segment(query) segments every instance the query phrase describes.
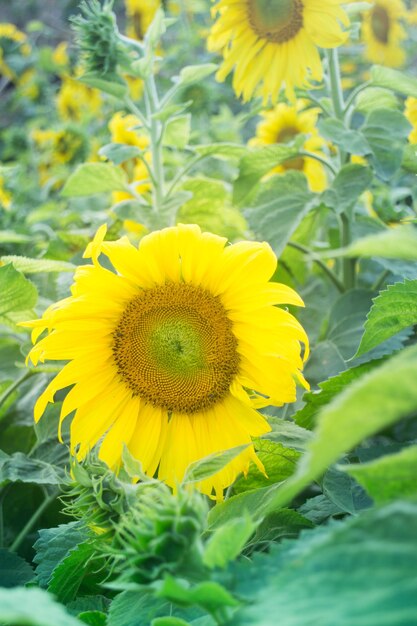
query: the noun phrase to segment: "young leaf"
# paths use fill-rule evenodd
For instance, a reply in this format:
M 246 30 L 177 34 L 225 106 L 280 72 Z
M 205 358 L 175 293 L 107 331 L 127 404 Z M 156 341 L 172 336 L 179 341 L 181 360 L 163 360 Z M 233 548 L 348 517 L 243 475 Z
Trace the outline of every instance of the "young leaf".
M 210 538 L 206 545 L 203 557 L 203 561 L 206 566 L 212 569 L 217 567 L 224 568 L 228 562 L 234 560 L 241 552 L 251 536 L 254 532 L 257 526 L 248 515 L 243 515 L 242 517 L 229 520 L 226 524 L 217 529 Z
M 108 192 L 126 190 L 128 184 L 125 170 L 110 163 L 86 163 L 79 165 L 72 175 L 68 179 L 61 193 L 65 197 L 70 197 L 85 196 Z
M 27 279 L 10 264 L 0 267 L 0 291 L 1 295 L 0 304 L 0 319 L 13 312 L 29 310 L 37 303 L 37 290 L 34 284 Z
M 249 444 L 244 444 L 230 449 L 212 454 L 191 464 L 188 468 L 183 479 L 182 484 L 189 484 L 199 482 L 208 478 L 216 474 L 248 447 Z
M 376 298 L 367 318 L 362 339 L 355 357 L 363 354 L 395 335 L 402 330 L 412 325 L 417 324 L 417 280 L 412 281 L 407 280 L 403 283 L 397 283 L 390 286 Z
M 8 255 L 10 256 L 2 256 L 0 260 L 5 264 L 12 263 L 15 269 L 25 274 L 37 273 L 64 272 L 70 272 L 75 270 L 75 265 L 64 261 L 57 261 L 49 259 L 33 259 L 28 257 L 22 256 Z
M 377 504 L 384 504 L 394 500 L 410 498 L 414 500 L 417 496 L 417 484 L 416 480 L 417 470 L 417 445 L 413 445 L 397 453 L 384 456 L 368 463 L 345 465 L 340 466 L 340 470 L 344 471 L 355 478 L 364 488 Z
M 217 70 L 217 65 L 212 63 L 207 64 L 186 66 L 180 72 L 179 76 L 173 79 L 176 84 L 183 86 L 191 84 L 203 80 L 212 74 Z
M 391 259 L 400 259 L 410 261 L 417 261 L 417 230 L 412 226 L 405 225 L 394 228 L 388 228 L 382 232 L 364 237 L 355 241 L 349 246 L 331 253 L 331 257 L 362 257 L 366 258 L 381 257 Z

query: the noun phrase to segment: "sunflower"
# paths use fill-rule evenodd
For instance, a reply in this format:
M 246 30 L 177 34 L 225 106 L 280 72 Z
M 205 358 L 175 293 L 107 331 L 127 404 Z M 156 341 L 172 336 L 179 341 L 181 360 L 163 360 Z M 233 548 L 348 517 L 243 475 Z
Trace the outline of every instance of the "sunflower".
M 413 127 L 413 128 L 409 136 L 410 143 L 417 144 L 417 98 L 409 97 L 405 103 L 405 115 L 406 117 Z
M 370 10 L 364 13 L 362 32 L 362 39 L 366 46 L 366 56 L 369 61 L 393 67 L 398 67 L 404 64 L 406 56 L 403 47 L 403 42 L 407 36 L 405 30 L 399 20 L 407 15 L 405 6 L 401 0 L 376 0 Z
M 305 331 L 290 313 L 273 305 L 280 304 L 304 305 L 299 296 L 287 286 L 269 281 L 276 268 L 276 257 L 267 243 L 242 242 L 228 246 L 226 239 L 200 230 L 197 225 L 181 225 L 154 232 L 144 237 L 136 249 L 126 237 L 112 242 L 103 241 L 107 228 L 102 225 L 84 254 L 94 262 L 77 268 L 71 296 L 51 306 L 40 320 L 25 323 L 33 329 L 34 343 L 46 329 L 49 333 L 33 347 L 29 355 L 34 365 L 47 359 L 69 361 L 37 400 L 34 420 L 38 421 L 58 390 L 72 386 L 62 405 L 59 429 L 65 417 L 75 411 L 71 426 L 71 450 L 80 460 L 100 441 L 99 458 L 117 470 L 124 443 L 149 476 L 156 475 L 172 487 L 181 480 L 188 465 L 212 453 L 247 444 L 247 448 L 221 471 L 198 485 L 201 491 L 219 498 L 240 472 L 247 472 L 251 459 L 262 469 L 250 440 L 270 430 L 268 423 L 255 409 L 269 405 L 278 405 L 296 400 L 296 379 L 306 385 L 300 371 L 308 354 L 308 341 Z M 98 260 L 102 253 L 109 259 L 102 267 Z M 117 273 L 107 269 L 109 260 Z M 306 344 L 302 358 L 300 341 Z
M 214 14 L 218 13 L 218 18 L 212 29 L 208 41 L 209 50 L 222 52 L 224 61 L 217 74 L 218 80 L 222 81 L 235 68 L 233 86 L 237 94 L 246 101 L 259 92 L 265 103 L 270 96 L 275 102 L 284 82 L 287 94 L 292 96 L 294 86 L 303 87 L 309 85 L 309 80 L 322 81 L 322 64 L 317 46 L 324 48 L 332 48 L 345 43 L 347 35 L 340 28 L 340 22 L 348 26 L 348 18 L 340 6 L 342 0 L 220 0 L 213 10 Z
M 127 28 L 126 33 L 129 37 L 141 41 L 143 40 L 148 29 L 154 18 L 157 11 L 161 6 L 161 0 L 125 0 L 125 6 L 127 21 Z
M 78 122 L 93 117 L 98 118 L 101 111 L 102 101 L 100 93 L 97 89 L 92 89 L 75 78 L 67 75 L 63 77 L 61 86 L 56 97 L 56 104 L 59 115 L 64 120 Z
M 248 143 L 252 146 L 257 146 L 288 143 L 300 134 L 307 135 L 301 149 L 323 156 L 322 150 L 325 145 L 324 139 L 319 136 L 316 128 L 318 116 L 317 109 L 302 110 L 305 105 L 304 101 L 299 100 L 293 105 L 281 103 L 271 110 L 261 113 L 262 121 L 258 124 L 255 137 Z M 327 181 L 324 166 L 319 162 L 311 158 L 300 157 L 289 160 L 273 169 L 274 173 L 283 173 L 288 170 L 293 169 L 303 171 L 307 178 L 312 191 L 321 192 L 326 188 Z
M 117 112 L 113 116 L 109 123 L 109 127 L 111 134 L 111 138 L 112 142 L 136 147 L 143 151 L 149 146 L 149 138 L 142 132 L 140 132 L 141 123 L 138 118 L 134 115 Z M 125 170 L 128 176 L 129 181 L 138 183 L 135 188 L 138 193 L 144 193 L 150 189 L 150 184 L 147 182 L 141 182 L 149 178 L 147 167 L 140 158 L 133 158 L 124 162 L 122 166 Z M 114 204 L 133 197 L 127 192 L 113 192 L 113 198 Z M 151 157 L 149 152 L 145 152 L 143 157 L 149 162 Z

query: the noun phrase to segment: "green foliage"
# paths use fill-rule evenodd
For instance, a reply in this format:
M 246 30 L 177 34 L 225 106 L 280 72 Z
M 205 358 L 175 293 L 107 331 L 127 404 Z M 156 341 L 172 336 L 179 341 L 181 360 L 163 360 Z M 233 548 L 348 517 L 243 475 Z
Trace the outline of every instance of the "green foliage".
M 14 323 L 17 319 L 15 313 L 26 312 L 33 308 L 37 301 L 38 295 L 35 285 L 25 278 L 22 273 L 16 270 L 11 263 L 0 268 L 0 290 L 1 294 L 0 309 L 0 323 L 7 324 Z
M 305 178 L 300 172 L 289 172 L 282 176 L 274 176 L 267 184 L 263 185 L 245 213 L 248 223 L 258 238 L 268 240 L 278 256 L 282 252 L 302 220 L 315 205 L 315 196 L 309 192 Z
M 368 493 L 377 504 L 384 504 L 400 498 L 404 499 L 408 498 L 416 500 L 417 494 L 416 476 L 417 464 L 417 446 L 414 445 L 404 449 L 400 452 L 386 455 L 369 463 L 357 464 L 342 467 L 342 469 L 352 476 L 365 488 Z
M 65 477 L 65 471 L 60 467 L 54 466 L 48 463 L 38 459 L 32 459 L 20 452 L 17 452 L 12 455 L 0 461 L 0 483 L 7 481 L 14 482 L 18 481 L 25 482 L 49 485 L 57 485 L 61 484 Z
M 23 273 L 23 274 L 59 272 L 70 272 L 74 271 L 75 267 L 72 263 L 61 261 L 57 261 L 49 259 L 35 259 L 23 256 L 9 255 L 7 256 L 2 256 L 0 260 L 2 263 L 7 264 L 11 263 L 15 269 Z
M 332 184 L 324 193 L 322 197 L 324 204 L 332 208 L 338 213 L 342 213 L 351 209 L 355 205 L 362 193 L 368 189 L 372 181 L 373 175 L 371 169 L 355 164 L 347 164 L 339 171 Z
M 232 519 L 212 534 L 205 548 L 203 559 L 203 563 L 210 568 L 214 568 L 218 567 L 223 568 L 231 561 L 235 559 L 242 551 L 244 547 L 256 529 L 256 526 L 248 516 L 244 516 L 241 518 Z
M 407 74 L 391 68 L 378 65 L 376 65 L 371 68 L 371 76 L 372 84 L 377 86 L 386 88 L 397 92 L 407 96 L 417 97 L 417 79 L 413 78 Z
M 23 623 L 26 626 L 79 626 L 83 623 L 69 615 L 62 606 L 55 601 L 52 596 L 39 589 L 35 589 L 15 588 L 17 589 L 6 590 L 0 589 L 0 620 L 5 623 L 11 626 L 21 626 Z
M 281 623 L 305 626 L 319 623 L 323 626 L 357 626 L 364 624 L 395 624 L 407 626 L 414 620 L 417 583 L 415 572 L 415 560 L 417 556 L 414 530 L 417 519 L 417 505 L 399 502 L 383 509 L 370 511 L 361 516 L 310 531 L 304 531 L 299 539 L 286 542 L 252 564 L 243 562 L 234 569 L 235 591 L 253 602 L 235 617 L 234 623 L 255 626 L 274 626 L 278 615 Z M 368 564 L 372 563 L 372 576 Z
M 402 113 L 389 109 L 380 109 L 371 111 L 367 117 L 365 124 L 362 130 L 364 136 L 368 142 L 372 152 L 372 159 L 377 175 L 381 177 L 385 181 L 390 179 L 398 171 L 401 166 L 405 147 L 405 141 L 411 129 L 411 126 Z
M 410 261 L 417 261 L 417 230 L 411 226 L 401 226 L 393 229 L 387 229 L 379 233 L 366 236 L 355 241 L 342 251 L 336 252 L 336 256 L 361 257 L 367 258 L 380 257 L 391 259 L 400 259 Z
M 1 548 L 0 551 L 0 588 L 11 588 L 21 586 L 23 586 L 34 578 L 34 573 L 32 567 L 22 558 L 16 554 L 5 549 Z
M 398 283 L 391 285 L 376 298 L 367 318 L 365 325 L 364 334 L 357 352 L 357 356 L 365 353 L 409 326 L 417 323 L 417 281 L 406 281 L 403 283 Z
M 86 533 L 81 524 L 77 522 L 72 522 L 61 525 L 56 528 L 44 529 L 39 532 L 39 538 L 34 545 L 36 555 L 33 561 L 37 564 L 36 573 L 40 586 L 45 587 L 47 586 L 57 565 L 66 557 L 68 553 L 82 543 L 86 538 Z
M 114 191 L 126 190 L 127 184 L 127 178 L 124 170 L 109 163 L 88 163 L 80 165 L 68 179 L 62 191 L 62 196 L 69 197 L 85 196 Z

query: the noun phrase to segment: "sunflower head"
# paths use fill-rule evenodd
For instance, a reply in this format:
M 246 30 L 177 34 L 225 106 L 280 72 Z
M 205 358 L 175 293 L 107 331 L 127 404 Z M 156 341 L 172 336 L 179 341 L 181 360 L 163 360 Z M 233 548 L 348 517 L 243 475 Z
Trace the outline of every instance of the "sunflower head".
M 375 0 L 372 7 L 364 13 L 362 32 L 362 38 L 366 48 L 366 56 L 372 62 L 386 65 L 394 67 L 399 67 L 403 65 L 406 57 L 403 47 L 403 42 L 406 38 L 406 33 L 400 21 L 406 17 L 406 9 L 402 0 Z
M 241 445 L 245 445 L 244 451 L 217 474 L 199 484 L 201 491 L 219 498 L 240 472 L 247 472 L 251 460 L 263 469 L 253 449 L 252 438 L 271 430 L 268 423 L 255 409 L 269 405 L 279 405 L 296 400 L 296 380 L 306 385 L 300 370 L 308 353 L 308 340 L 302 327 L 286 309 L 275 306 L 282 304 L 303 305 L 299 296 L 285 285 L 269 282 L 278 264 L 275 255 L 267 243 L 242 242 L 228 246 L 225 238 L 202 232 L 196 225 L 181 225 L 150 233 L 135 247 L 125 238 L 111 242 L 105 240 L 106 229 L 102 226 L 84 255 L 94 263 L 78 268 L 70 297 L 50 307 L 41 320 L 25 323 L 34 328 L 34 342 L 47 330 L 46 334 L 33 348 L 29 356 L 34 364 L 47 359 L 69 360 L 35 404 L 35 419 L 39 419 L 58 389 L 72 386 L 63 403 L 60 421 L 75 411 L 71 426 L 71 449 L 81 460 L 95 444 L 100 443 L 99 457 L 111 467 L 118 467 L 124 443 L 133 457 L 140 460 L 146 475 L 160 478 L 175 489 L 191 463 L 208 455 Z M 99 263 L 103 253 L 108 259 L 104 267 Z
M 212 28 L 208 43 L 209 49 L 223 53 L 224 62 L 217 75 L 219 80 L 223 80 L 234 69 L 233 87 L 239 96 L 246 100 L 259 93 L 265 102 L 270 98 L 275 102 L 283 84 L 288 95 L 292 97 L 294 87 L 305 87 L 312 80 L 320 81 L 322 77 L 322 69 L 318 47 L 329 48 L 341 45 L 346 39 L 346 34 L 341 30 L 340 23 L 348 25 L 347 16 L 341 8 L 339 0 L 260 0 L 220 0 L 213 10 L 219 17 Z

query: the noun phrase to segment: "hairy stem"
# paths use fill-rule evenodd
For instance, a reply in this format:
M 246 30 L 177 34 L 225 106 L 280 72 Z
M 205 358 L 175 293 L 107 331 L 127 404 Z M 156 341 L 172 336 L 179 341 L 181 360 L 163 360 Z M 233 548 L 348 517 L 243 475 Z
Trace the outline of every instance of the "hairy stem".
M 298 243 L 289 241 L 288 245 L 291 247 L 309 256 L 313 262 L 315 262 L 320 268 L 328 277 L 332 282 L 338 290 L 338 291 L 342 293 L 346 290 L 343 284 L 333 272 L 315 253 L 315 252 L 304 246 Z

